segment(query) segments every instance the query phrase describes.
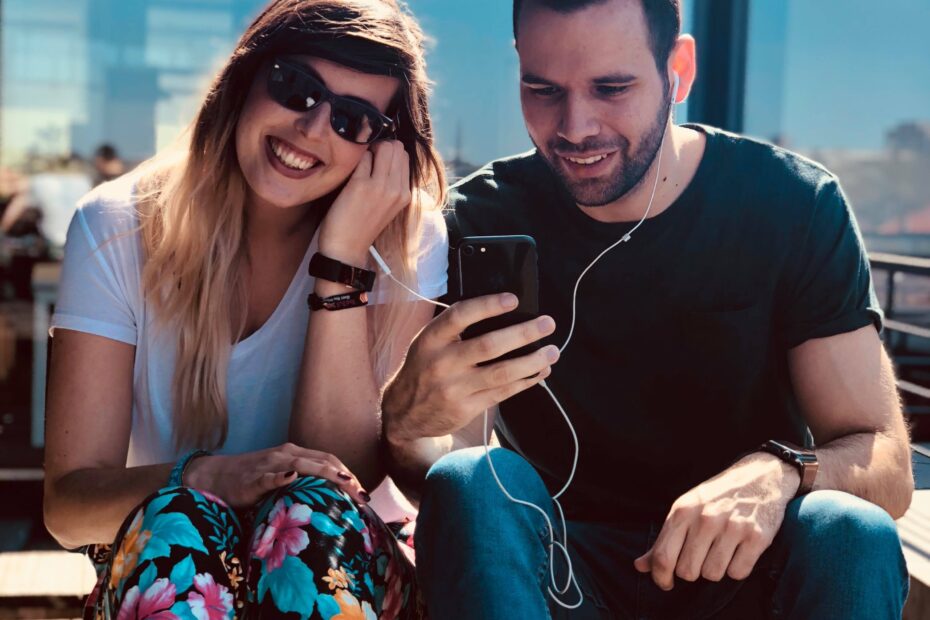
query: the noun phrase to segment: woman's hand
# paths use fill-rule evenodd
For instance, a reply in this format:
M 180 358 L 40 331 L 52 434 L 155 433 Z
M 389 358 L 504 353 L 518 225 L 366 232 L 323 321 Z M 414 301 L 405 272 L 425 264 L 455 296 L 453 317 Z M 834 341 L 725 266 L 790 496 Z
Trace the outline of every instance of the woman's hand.
M 400 140 L 378 141 L 364 154 L 350 179 L 335 201 L 321 224 L 319 242 L 320 252 L 328 257 L 360 266 L 367 263 L 368 249 L 384 229 L 411 201 L 409 157 Z
M 331 481 L 352 497 L 358 503 L 368 503 L 370 497 L 355 477 L 336 457 L 328 453 L 306 449 L 290 443 L 269 449 L 237 455 L 200 457 L 192 461 L 184 474 L 184 485 L 213 493 L 235 508 L 252 506 L 265 494 L 294 481 L 299 476 L 316 476 Z

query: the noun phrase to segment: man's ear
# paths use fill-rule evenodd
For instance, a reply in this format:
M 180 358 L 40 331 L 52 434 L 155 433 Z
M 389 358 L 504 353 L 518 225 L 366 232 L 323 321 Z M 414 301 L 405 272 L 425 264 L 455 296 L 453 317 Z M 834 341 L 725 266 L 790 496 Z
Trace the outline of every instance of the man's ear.
M 690 35 L 685 34 L 679 36 L 677 41 L 671 52 L 668 63 L 670 73 L 670 83 L 675 83 L 671 71 L 678 75 L 680 81 L 676 92 L 672 92 L 675 98 L 674 103 L 681 103 L 687 98 L 695 81 L 697 72 L 696 45 L 695 39 Z

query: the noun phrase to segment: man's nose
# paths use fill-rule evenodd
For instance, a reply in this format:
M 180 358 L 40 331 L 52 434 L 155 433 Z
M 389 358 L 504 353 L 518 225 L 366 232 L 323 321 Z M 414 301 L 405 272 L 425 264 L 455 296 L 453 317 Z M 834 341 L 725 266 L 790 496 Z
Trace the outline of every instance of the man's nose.
M 580 144 L 586 139 L 597 135 L 601 129 L 593 109 L 582 97 L 570 96 L 565 99 L 561 113 L 558 135 L 566 141 L 576 144 Z

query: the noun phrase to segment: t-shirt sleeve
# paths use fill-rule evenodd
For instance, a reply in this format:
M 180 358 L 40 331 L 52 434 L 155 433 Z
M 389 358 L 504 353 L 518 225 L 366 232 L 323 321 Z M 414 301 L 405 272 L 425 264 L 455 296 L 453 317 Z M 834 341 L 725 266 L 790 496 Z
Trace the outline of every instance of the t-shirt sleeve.
M 421 228 L 421 233 L 417 264 L 418 293 L 428 298 L 435 299 L 447 293 L 448 277 L 448 252 L 449 240 L 445 222 L 442 214 L 439 210 L 431 209 L 423 213 Z
M 444 295 L 447 289 L 448 243 L 448 236 L 441 212 L 433 209 L 423 211 L 417 239 L 416 258 L 416 286 L 411 288 L 427 299 L 435 299 Z M 380 304 L 392 299 L 416 301 L 416 297 L 392 282 L 379 269 L 374 288 L 369 297 L 369 304 Z
M 880 332 L 883 324 L 883 314 L 874 291 L 868 257 L 855 217 L 836 179 L 832 177 L 820 187 L 815 201 L 814 210 L 800 244 L 794 251 L 786 285 L 787 297 L 783 312 L 781 329 L 783 341 L 789 349 L 810 339 L 827 337 L 852 331 L 873 323 Z
M 94 225 L 88 222 L 88 215 L 83 207 L 77 210 L 69 226 L 64 252 L 58 298 L 49 333 L 54 336 L 54 329 L 63 328 L 101 336 L 133 345 L 137 344 L 137 325 L 130 292 L 126 290 L 126 280 L 120 273 L 128 266 L 117 261 L 127 261 L 125 246 L 134 240 L 126 236 L 104 240 L 104 231 L 97 226 L 100 213 L 91 213 L 90 218 Z

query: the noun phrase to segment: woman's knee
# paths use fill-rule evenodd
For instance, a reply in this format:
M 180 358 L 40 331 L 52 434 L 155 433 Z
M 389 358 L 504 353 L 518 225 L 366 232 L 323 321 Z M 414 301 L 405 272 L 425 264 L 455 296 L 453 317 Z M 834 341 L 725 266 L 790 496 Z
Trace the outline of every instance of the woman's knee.
M 336 560 L 349 546 L 368 556 L 373 552 L 370 528 L 362 514 L 352 500 L 335 484 L 322 478 L 307 476 L 298 479 L 267 497 L 258 508 L 251 548 L 253 557 L 264 562 L 264 571 L 273 570 L 280 566 L 288 556 L 323 555 Z
M 218 558 L 225 552 L 231 562 L 240 539 L 241 531 L 237 516 L 223 501 L 206 492 L 186 487 L 166 487 L 152 494 L 130 513 L 115 540 L 110 567 L 110 579 L 108 585 L 109 589 L 121 589 L 125 580 L 140 569 L 148 567 L 157 572 L 153 563 L 157 561 L 161 564 L 179 547 L 211 557 Z

